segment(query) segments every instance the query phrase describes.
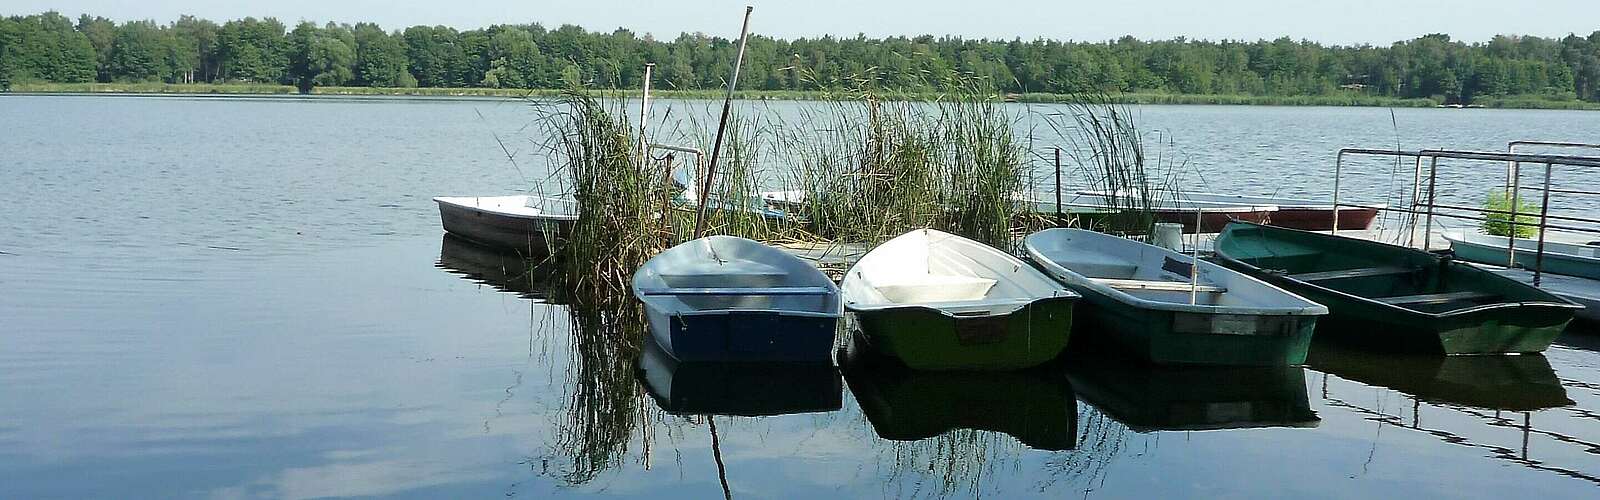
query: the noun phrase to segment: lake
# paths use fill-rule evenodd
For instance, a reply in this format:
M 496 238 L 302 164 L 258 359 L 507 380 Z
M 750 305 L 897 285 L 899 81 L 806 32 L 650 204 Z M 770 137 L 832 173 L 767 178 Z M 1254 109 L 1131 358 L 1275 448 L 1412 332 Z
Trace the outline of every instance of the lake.
M 1284 370 L 1165 369 L 1079 358 L 1024 374 L 789 373 L 676 370 L 665 380 L 646 380 L 633 360 L 597 355 L 572 334 L 576 318 L 541 294 L 505 257 L 443 236 L 431 196 L 515 193 L 545 177 L 534 110 L 512 101 L 464 100 L 0 96 L 0 176 L 11 212 L 0 218 L 0 498 L 215 498 L 367 496 L 446 498 L 605 496 L 691 498 L 864 497 L 1591 497 L 1600 492 L 1600 333 L 1570 330 L 1543 356 L 1405 359 L 1315 346 L 1309 367 Z M 1503 150 L 1510 139 L 1592 140 L 1600 129 L 1600 112 L 1264 107 L 1146 106 L 1135 109 L 1143 126 L 1169 138 L 1193 185 L 1237 193 L 1327 196 L 1334 153 L 1341 146 Z M 1376 160 L 1354 164 L 1347 186 L 1358 200 L 1393 201 L 1412 167 Z M 1441 174 L 1441 191 L 1474 206 L 1504 171 L 1484 166 Z M 791 114 L 808 103 L 744 103 L 744 109 Z M 1558 183 L 1594 188 L 1592 177 L 1559 171 Z M 1592 216 L 1592 201 L 1570 200 L 1552 206 Z M 709 114 L 707 103 L 678 103 L 683 116 Z M 740 393 L 718 392 L 723 382 L 751 389 Z

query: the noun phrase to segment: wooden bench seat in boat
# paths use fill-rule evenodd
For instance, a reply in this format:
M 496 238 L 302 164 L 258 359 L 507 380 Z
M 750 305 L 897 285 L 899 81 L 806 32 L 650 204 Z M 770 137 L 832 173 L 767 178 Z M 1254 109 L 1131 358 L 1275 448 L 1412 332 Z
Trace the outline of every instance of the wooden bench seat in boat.
M 1376 267 L 1369 267 L 1307 273 L 1291 274 L 1286 277 L 1297 280 L 1309 282 L 1364 277 L 1402 275 L 1416 273 L 1418 269 L 1405 267 L 1391 266 L 1378 266 Z
M 796 295 L 825 295 L 832 292 L 827 288 L 818 286 L 804 286 L 800 287 L 699 287 L 677 288 L 654 288 L 642 289 L 638 292 L 643 295 L 740 295 L 763 296 Z
M 1127 290 L 1174 291 L 1188 292 L 1192 290 L 1202 293 L 1225 293 L 1227 288 L 1210 285 L 1193 285 L 1187 282 L 1155 280 L 1115 279 L 1107 278 L 1089 278 L 1094 282 L 1104 284 L 1114 289 Z
M 1375 298 L 1377 301 L 1392 305 L 1403 306 L 1437 304 L 1462 301 L 1476 300 L 1497 297 L 1497 295 L 1483 292 L 1462 291 L 1460 292 L 1453 292 L 1384 297 Z

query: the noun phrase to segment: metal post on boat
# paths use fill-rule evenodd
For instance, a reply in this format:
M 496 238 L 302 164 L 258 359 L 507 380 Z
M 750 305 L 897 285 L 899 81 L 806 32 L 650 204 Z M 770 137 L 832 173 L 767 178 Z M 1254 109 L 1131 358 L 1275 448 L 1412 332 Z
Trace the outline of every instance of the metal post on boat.
M 1533 286 L 1539 287 L 1542 276 L 1542 267 L 1545 248 L 1548 213 L 1552 173 L 1552 163 L 1546 162 L 1545 168 L 1539 226 L 1538 244 L 1536 252 L 1533 279 Z
M 1431 229 L 1434 212 L 1434 206 L 1436 190 L 1438 155 L 1430 155 L 1429 179 L 1427 203 L 1427 207 L 1424 230 L 1422 235 L 1424 240 L 1423 249 L 1425 252 L 1431 250 Z
M 1341 149 L 1336 156 L 1332 206 L 1333 204 L 1332 226 L 1330 229 L 1330 235 L 1337 235 L 1339 223 L 1339 211 L 1340 180 L 1342 169 L 1342 162 L 1345 155 L 1345 150 Z
M 1200 273 L 1198 254 L 1198 250 L 1200 245 L 1201 229 L 1203 218 L 1203 209 L 1197 204 L 1196 209 L 1195 238 L 1191 251 L 1191 305 L 1197 304 L 1198 298 L 1198 277 Z
M 1507 268 L 1514 268 L 1516 259 L 1515 246 L 1517 236 L 1520 199 L 1520 163 L 1514 161 L 1510 163 L 1517 166 L 1508 168 L 1508 187 L 1507 196 L 1510 203 L 1510 217 L 1508 225 L 1508 255 Z
M 1055 180 L 1055 210 L 1057 218 L 1057 224 L 1059 224 L 1063 216 L 1062 209 L 1062 190 L 1061 167 L 1061 147 L 1054 147 L 1054 154 Z
M 706 170 L 705 177 L 700 195 L 701 199 L 697 213 L 694 234 L 697 239 L 703 231 L 706 206 L 719 158 L 726 126 L 731 110 L 731 106 L 747 43 L 750 16 L 753 10 L 753 6 L 747 6 L 741 30 L 739 46 L 728 84 L 710 160 Z
M 1409 209 L 1406 215 L 1407 220 L 1405 226 L 1408 228 L 1407 247 L 1415 247 L 1415 216 L 1416 207 L 1420 199 L 1420 175 L 1422 168 L 1421 156 L 1414 156 L 1414 169 L 1413 182 L 1411 186 L 1411 197 Z

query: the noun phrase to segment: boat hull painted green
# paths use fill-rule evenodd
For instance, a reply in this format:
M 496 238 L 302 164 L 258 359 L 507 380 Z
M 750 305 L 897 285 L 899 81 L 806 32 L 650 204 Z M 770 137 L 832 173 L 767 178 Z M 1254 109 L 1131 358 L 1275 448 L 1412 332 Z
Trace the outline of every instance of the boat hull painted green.
M 959 317 L 932 308 L 914 306 L 854 312 L 857 324 L 868 343 L 877 352 L 900 359 L 908 368 L 922 370 L 1002 370 L 1026 368 L 1042 364 L 1056 358 L 1067 345 L 1072 327 L 1076 297 L 1040 298 L 1005 316 Z
M 1251 366 L 1300 365 L 1304 363 L 1318 316 L 1200 314 L 1139 308 L 1087 289 L 1074 289 L 1082 294 L 1089 307 L 1079 307 L 1079 326 L 1073 343 L 1110 346 L 1133 353 L 1145 361 L 1160 364 Z
M 1234 221 L 1219 237 L 1216 247 L 1221 263 L 1327 306 L 1331 314 L 1319 321 L 1316 336 L 1322 339 L 1356 344 L 1382 351 L 1457 354 L 1535 353 L 1544 351 L 1566 327 L 1581 306 L 1538 289 L 1452 259 L 1409 248 L 1370 241 Z M 1402 307 L 1378 299 L 1448 293 L 1481 293 L 1485 298 L 1481 303 L 1447 303 Z M 1412 270 L 1399 273 L 1307 281 L 1293 276 L 1353 269 L 1371 269 L 1382 266 Z

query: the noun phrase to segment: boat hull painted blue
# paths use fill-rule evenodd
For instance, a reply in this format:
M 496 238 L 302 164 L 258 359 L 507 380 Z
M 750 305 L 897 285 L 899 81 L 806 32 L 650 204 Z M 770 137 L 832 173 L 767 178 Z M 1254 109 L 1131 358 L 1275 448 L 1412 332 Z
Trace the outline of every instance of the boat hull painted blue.
M 838 317 L 785 314 L 768 311 L 719 311 L 695 314 L 670 314 L 650 310 L 649 321 L 652 334 L 662 348 L 679 361 L 701 362 L 776 361 L 810 363 L 831 363 Z

